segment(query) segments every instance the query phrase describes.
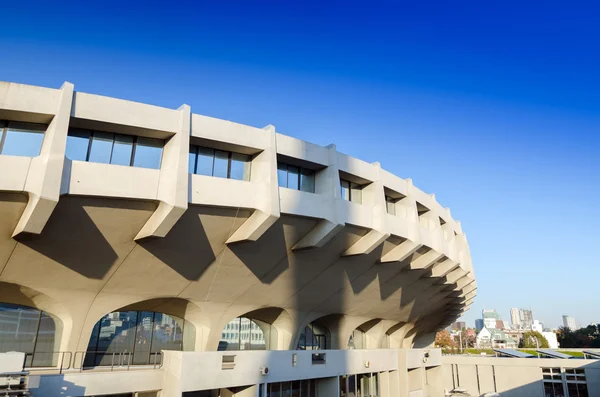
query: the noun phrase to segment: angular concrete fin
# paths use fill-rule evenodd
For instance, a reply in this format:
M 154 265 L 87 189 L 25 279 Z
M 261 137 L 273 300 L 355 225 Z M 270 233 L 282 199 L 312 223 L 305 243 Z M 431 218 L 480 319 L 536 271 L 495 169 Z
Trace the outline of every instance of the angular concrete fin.
M 73 84 L 65 82 L 61 88 L 56 113 L 45 133 L 39 156 L 34 157 L 31 161 L 26 180 L 24 191 L 28 193 L 29 199 L 26 207 L 12 235 L 14 237 L 21 233 L 30 233 L 37 234 L 41 233 L 58 202 L 60 194 L 66 147 L 66 143 L 69 125 L 74 89 Z
M 410 263 L 410 269 L 412 270 L 427 269 L 436 262 L 444 255 L 434 250 L 430 250 L 416 259 Z
M 446 260 L 433 266 L 432 271 L 431 269 L 432 275 L 432 277 L 443 277 L 459 267 L 458 263 L 455 262 L 449 259 Z
M 294 245 L 293 250 L 297 250 L 311 248 L 318 248 L 323 246 L 333 238 L 337 233 L 343 229 L 344 225 L 332 222 L 323 218 L 297 243 Z
M 418 250 L 422 245 L 409 240 L 405 240 L 386 254 L 381 257 L 380 262 L 384 263 L 389 262 L 399 262 L 403 261 Z
M 267 214 L 259 210 L 255 210 L 251 216 L 238 228 L 226 242 L 227 244 L 245 241 L 256 241 L 278 220 L 278 216 Z
M 164 147 L 160 171 L 160 176 L 157 197 L 159 204 L 157 208 L 136 236 L 135 240 L 151 237 L 165 237 L 188 208 L 188 179 L 189 138 L 191 131 L 191 108 L 187 105 L 183 105 L 178 109 L 181 113 L 180 129 L 167 142 Z
M 369 254 L 376 248 L 384 242 L 389 236 L 389 234 L 385 234 L 375 230 L 370 230 L 366 235 L 362 237 L 354 244 L 343 253 L 342 256 L 347 256 Z

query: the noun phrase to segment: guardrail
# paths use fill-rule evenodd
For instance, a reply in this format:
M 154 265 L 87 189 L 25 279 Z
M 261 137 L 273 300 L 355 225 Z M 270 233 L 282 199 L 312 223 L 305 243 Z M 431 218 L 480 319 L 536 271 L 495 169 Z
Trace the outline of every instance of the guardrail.
M 143 362 L 135 362 L 135 352 L 117 352 L 95 351 L 76 351 L 73 357 L 73 368 L 80 371 L 95 369 L 105 367 L 110 367 L 110 371 L 114 371 L 115 368 L 122 370 L 124 369 L 129 370 L 132 365 L 137 369 L 145 366 L 153 369 L 162 368 L 162 352 L 156 352 L 148 353 L 148 360 Z
M 73 353 L 69 351 L 54 351 L 52 352 L 43 352 L 25 353 L 25 359 L 23 368 L 29 371 L 45 371 L 58 370 L 61 375 L 64 370 L 70 369 Z M 38 363 L 41 365 L 36 365 L 36 356 L 39 360 L 40 356 L 43 357 L 49 356 L 49 365 L 45 365 L 44 359 L 42 359 L 42 363 Z M 53 364 L 55 355 L 58 355 L 56 365 Z

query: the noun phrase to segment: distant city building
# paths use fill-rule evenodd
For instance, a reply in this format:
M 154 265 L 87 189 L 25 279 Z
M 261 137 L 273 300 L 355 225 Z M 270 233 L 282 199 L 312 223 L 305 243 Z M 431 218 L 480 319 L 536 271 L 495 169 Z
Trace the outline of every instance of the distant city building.
M 459 330 L 459 331 L 466 328 L 466 323 L 463 321 L 458 321 L 451 324 L 451 330 Z
M 511 308 L 510 313 L 511 324 L 513 328 L 520 328 L 520 324 L 519 309 L 517 308 Z
M 533 315 L 531 310 L 525 309 L 512 308 L 510 313 L 511 317 L 511 324 L 513 328 L 520 329 L 530 329 L 533 323 Z
M 483 309 L 482 311 L 482 315 L 484 328 L 496 328 L 496 321 L 501 319 L 500 318 L 500 317 L 496 311 L 497 310 L 491 309 Z
M 476 319 L 475 322 L 475 329 L 478 331 L 482 330 L 484 327 L 484 323 L 483 319 Z
M 563 315 L 562 317 L 563 321 L 563 326 L 572 330 L 577 330 L 577 326 L 574 318 L 572 317 L 567 315 Z
M 543 324 L 538 321 L 539 320 L 534 320 L 533 324 L 531 325 L 531 329 L 532 331 L 536 331 L 542 333 L 543 331 Z

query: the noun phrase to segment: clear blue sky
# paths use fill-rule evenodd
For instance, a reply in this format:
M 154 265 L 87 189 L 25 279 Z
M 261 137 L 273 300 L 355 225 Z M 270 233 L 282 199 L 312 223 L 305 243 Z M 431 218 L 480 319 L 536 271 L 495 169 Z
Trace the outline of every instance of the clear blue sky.
M 85 2 L 58 5 L 23 1 L 0 4 L 0 79 L 58 88 L 64 80 L 74 83 L 77 90 L 172 107 L 188 102 L 194 112 L 257 126 L 272 124 L 282 133 L 324 145 L 335 142 L 339 150 L 367 161 L 380 161 L 384 168 L 402 177 L 410 177 L 423 190 L 431 192 L 461 220 L 469 240 L 479 286 L 477 300 L 465 318 L 471 325 L 483 308 L 495 308 L 508 320 L 510 307 L 532 307 L 534 316 L 552 327 L 560 324 L 562 314 L 571 314 L 579 323 L 600 322 L 598 248 L 600 244 L 600 38 L 599 6 L 572 2 L 403 2 L 318 2 L 256 1 L 173 2 L 169 7 L 149 2 L 132 3 L 105 1 L 92 5 Z

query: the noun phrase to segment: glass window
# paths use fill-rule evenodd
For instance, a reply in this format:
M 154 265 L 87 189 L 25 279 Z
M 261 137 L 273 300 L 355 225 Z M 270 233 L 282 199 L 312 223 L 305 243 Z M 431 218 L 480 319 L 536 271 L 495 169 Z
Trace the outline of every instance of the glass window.
M 229 156 L 229 152 L 219 150 L 215 150 L 213 174 L 216 177 L 227 178 L 228 174 Z
M 287 188 L 288 187 L 287 180 L 287 166 L 286 164 L 278 163 L 278 186 Z
M 359 185 L 354 183 L 351 183 L 351 191 L 350 196 L 351 194 L 350 200 L 353 202 L 360 204 L 362 203 L 362 186 Z
M 309 397 L 309 390 L 310 390 L 309 386 L 310 380 L 303 380 L 302 379 L 300 388 L 301 388 L 300 396 L 303 397 Z
M 291 383 L 291 397 L 300 397 L 300 381 L 294 381 L 292 382 Z
M 159 139 L 141 137 L 137 137 L 133 166 L 138 167 L 154 169 L 160 169 L 161 163 L 164 141 Z
M 160 350 L 183 350 L 184 331 L 194 334 L 194 329 L 192 325 L 179 318 L 161 313 L 144 311 L 140 312 L 134 311 L 127 312 L 115 312 L 105 315 L 96 325 L 89 342 L 85 358 L 84 367 L 103 365 L 111 365 L 119 362 L 135 364 L 161 364 Z M 193 344 L 193 339 L 187 335 L 187 340 Z
M 190 146 L 189 150 L 188 165 L 188 173 L 193 174 L 196 172 L 197 149 L 197 147 L 192 145 L 191 145 Z
M 350 201 L 350 182 L 349 182 L 345 180 L 340 180 L 341 184 L 341 197 L 343 200 Z
M 196 173 L 200 175 L 212 176 L 213 174 L 214 150 L 212 149 L 202 147 L 198 147 L 197 163 L 196 168 Z
M 301 169 L 300 182 L 300 190 L 304 191 L 305 192 L 314 193 L 315 191 L 315 175 L 313 171 L 312 170 L 304 169 L 305 168 Z
M 25 367 L 51 366 L 56 365 L 59 353 L 52 353 L 58 350 L 56 347 L 60 339 L 60 321 L 47 313 L 29 307 L 4 303 L 0 303 L 0 353 L 12 351 L 24 352 L 26 354 Z
M 112 154 L 110 162 L 111 164 L 128 166 L 131 164 L 131 160 L 133 149 L 134 136 L 116 134 Z
M 34 157 L 39 155 L 44 137 L 45 126 L 27 123 L 17 123 L 11 122 L 6 129 L 3 143 L 1 148 L 1 154 L 17 156 Z
M 242 154 L 236 153 L 232 153 L 231 160 L 230 179 L 243 180 L 247 181 L 250 180 L 250 156 Z
M 300 185 L 299 184 L 299 179 L 300 169 L 297 167 L 288 165 L 288 185 L 287 187 L 291 189 L 299 190 Z
M 392 215 L 396 215 L 395 207 L 396 205 L 396 199 L 393 198 L 389 196 L 387 196 L 385 197 L 386 201 L 386 207 L 387 213 Z
M 85 130 L 70 130 L 67 137 L 66 152 L 65 154 L 68 159 L 72 160 L 83 161 L 87 161 L 88 152 L 90 141 L 90 132 Z
M 94 132 L 93 135 L 90 149 L 88 161 L 92 162 L 105 163 L 107 164 L 110 163 L 111 156 L 114 138 L 114 133 L 98 132 Z

